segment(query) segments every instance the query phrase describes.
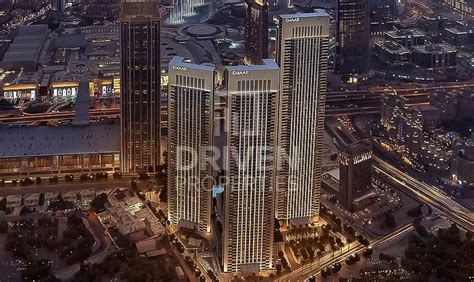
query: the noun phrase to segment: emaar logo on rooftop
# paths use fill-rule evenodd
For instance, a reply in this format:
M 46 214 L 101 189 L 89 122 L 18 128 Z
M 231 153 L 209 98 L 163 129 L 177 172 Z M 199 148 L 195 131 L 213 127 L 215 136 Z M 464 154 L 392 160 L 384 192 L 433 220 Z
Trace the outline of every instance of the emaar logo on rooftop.
M 250 72 L 247 71 L 232 71 L 232 75 L 246 75 Z
M 287 18 L 286 17 L 285 22 L 290 23 L 294 23 L 299 22 L 300 18 Z

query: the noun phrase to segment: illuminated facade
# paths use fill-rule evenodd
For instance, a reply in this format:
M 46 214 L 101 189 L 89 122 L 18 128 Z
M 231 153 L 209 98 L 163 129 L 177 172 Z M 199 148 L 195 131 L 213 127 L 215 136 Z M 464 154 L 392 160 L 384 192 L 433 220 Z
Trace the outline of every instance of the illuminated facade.
M 209 160 L 213 151 L 208 149 L 213 146 L 214 92 L 215 85 L 214 78 L 214 67 L 185 63 L 182 57 L 174 57 L 169 64 L 169 88 L 168 161 L 168 217 L 171 223 L 190 229 L 195 229 L 206 232 L 210 232 L 210 219 L 212 203 L 211 196 L 213 171 L 212 164 Z
M 325 103 L 327 67 L 328 61 L 329 15 L 319 9 L 316 13 L 289 15 L 281 15 L 277 51 L 277 60 L 280 67 L 280 108 L 278 145 L 279 151 L 279 162 L 276 213 L 277 218 L 284 221 L 288 225 L 292 220 L 294 224 L 299 224 L 303 221 L 316 220 L 319 213 L 319 203 L 321 175 L 321 165 L 323 142 Z
M 25 84 L 7 85 L 3 86 L 3 97 L 8 100 L 15 100 L 19 99 L 28 100 L 35 100 L 37 95 L 38 85 L 33 83 L 31 84 Z
M 227 182 L 225 186 L 224 204 L 223 261 L 224 272 L 255 272 L 272 268 L 273 262 L 273 245 L 274 203 L 273 184 L 274 180 L 274 162 L 273 158 L 276 134 L 276 117 L 279 82 L 279 68 L 273 60 L 264 60 L 263 65 L 247 66 L 235 66 L 227 67 L 225 73 L 228 101 L 228 109 L 226 121 L 228 130 L 227 139 L 227 155 L 226 170 Z
M 200 6 L 204 4 L 204 0 L 176 0 L 175 4 L 170 13 L 167 23 L 172 24 L 179 24 L 185 22 L 186 18 L 195 15 L 195 8 Z
M 369 66 L 369 51 L 370 29 L 369 9 L 368 0 L 338 0 L 336 19 L 336 39 L 337 43 L 336 47 L 335 66 L 335 71 L 342 74 L 355 73 L 359 73 L 365 71 Z
M 125 0 L 122 4 L 122 8 L 120 21 L 121 27 L 121 107 L 121 168 L 124 173 L 154 172 L 160 163 L 160 21 L 159 4 L 152 0 Z
M 268 5 L 266 0 L 245 0 L 246 23 L 245 26 L 245 62 L 249 65 L 261 64 L 263 59 L 268 58 Z
M 372 151 L 370 141 L 360 141 L 349 145 L 344 149 L 340 155 L 340 163 L 339 170 L 340 176 L 338 198 L 340 204 L 349 211 L 355 211 L 357 205 L 358 199 L 371 192 Z

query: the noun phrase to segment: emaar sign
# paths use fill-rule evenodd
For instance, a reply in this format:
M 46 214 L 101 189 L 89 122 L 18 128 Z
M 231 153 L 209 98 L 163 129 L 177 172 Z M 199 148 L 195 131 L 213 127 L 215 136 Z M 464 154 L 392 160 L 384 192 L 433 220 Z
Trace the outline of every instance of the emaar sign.
M 178 66 L 174 66 L 173 64 L 172 68 L 175 70 L 183 71 L 187 71 L 187 68 L 186 67 Z
M 232 75 L 246 75 L 250 72 L 247 71 L 232 71 Z
M 300 18 L 287 18 L 286 17 L 285 22 L 291 23 L 294 23 L 299 22 Z

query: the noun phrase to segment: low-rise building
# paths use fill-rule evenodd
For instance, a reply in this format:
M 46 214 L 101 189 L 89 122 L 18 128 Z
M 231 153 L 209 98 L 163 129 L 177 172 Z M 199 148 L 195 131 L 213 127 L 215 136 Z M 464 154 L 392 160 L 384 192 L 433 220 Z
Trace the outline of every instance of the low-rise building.
M 449 44 L 445 43 L 440 43 L 438 44 L 420 45 L 411 47 L 412 51 L 413 63 L 419 67 L 423 69 L 432 70 L 438 70 L 455 69 L 457 64 L 457 52 L 456 48 Z
M 452 176 L 452 180 L 456 181 L 459 184 L 468 187 L 474 187 L 474 140 L 467 140 L 462 143 L 455 144 L 454 148 L 455 154 L 452 160 L 452 171 L 451 169 Z
M 389 31 L 385 32 L 385 39 L 388 40 L 396 42 L 401 45 L 407 47 L 409 47 L 419 45 L 423 45 L 425 42 L 425 38 L 424 40 L 425 35 L 424 33 L 417 29 L 399 29 L 401 30 L 397 30 Z
M 462 47 L 472 45 L 474 44 L 474 33 L 473 29 L 471 29 L 461 26 L 457 26 L 455 27 L 451 27 L 445 28 L 444 32 L 445 40 L 450 43 L 457 47 Z
M 375 54 L 380 61 L 391 66 L 401 66 L 406 65 L 410 63 L 411 51 L 407 48 L 400 44 L 393 41 L 386 40 L 384 41 L 379 41 L 375 43 L 374 48 Z
M 20 207 L 22 203 L 22 196 L 20 195 L 9 195 L 7 196 L 6 197 L 6 201 L 7 199 L 6 206 L 7 208 L 11 208 Z
M 24 206 L 35 206 L 39 204 L 39 200 L 40 194 L 38 193 L 34 193 L 30 194 L 25 194 L 23 197 L 23 202 Z

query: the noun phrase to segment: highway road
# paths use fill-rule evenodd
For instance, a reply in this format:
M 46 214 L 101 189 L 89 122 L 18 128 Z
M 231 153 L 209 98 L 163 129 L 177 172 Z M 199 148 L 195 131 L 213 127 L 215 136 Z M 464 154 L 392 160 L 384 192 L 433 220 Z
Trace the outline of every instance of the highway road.
M 20 116 L 9 116 L 0 118 L 0 124 L 29 124 L 36 123 L 47 122 L 55 120 L 60 121 L 72 121 L 75 115 L 75 111 L 67 111 L 63 112 L 53 112 L 34 114 L 27 114 Z M 120 108 L 112 108 L 110 109 L 92 109 L 89 114 L 91 120 L 97 120 L 103 118 L 118 118 L 120 115 Z
M 442 191 L 435 187 L 418 180 L 381 159 L 376 156 L 373 157 L 375 169 L 394 181 L 399 184 L 398 187 L 399 188 L 426 204 L 432 207 L 437 212 L 445 216 L 453 222 L 467 230 L 474 232 L 474 213 L 452 199 Z
M 342 248 L 345 250 L 335 252 L 334 257 L 332 254 L 328 254 L 320 259 L 319 263 L 315 261 L 315 262 L 306 264 L 276 279 L 276 281 L 303 281 L 312 276 L 319 275 L 322 270 L 338 262 L 343 263 L 349 256 L 360 252 L 366 248 L 366 247 L 357 242 L 351 244 L 350 248 Z M 382 247 L 398 240 L 400 240 L 410 233 L 414 228 L 412 224 L 407 224 L 397 229 L 385 236 L 371 242 L 371 247 Z
M 396 93 L 407 98 L 407 103 L 413 105 L 427 104 L 429 101 L 429 95 L 436 90 L 451 90 L 471 88 L 474 87 L 474 83 L 467 82 L 465 83 L 452 83 L 436 84 L 435 86 L 419 87 L 408 84 L 395 87 L 373 87 L 364 90 L 348 91 L 334 91 L 326 93 L 326 115 L 331 116 L 369 114 L 380 113 L 380 99 L 384 93 Z M 32 124 L 57 120 L 61 122 L 70 121 L 74 119 L 75 111 L 68 111 L 66 112 L 52 112 L 36 114 L 25 114 L 21 116 L 8 116 L 0 117 L 0 124 Z M 111 108 L 107 109 L 90 109 L 90 119 L 93 121 L 107 118 L 114 119 L 120 117 L 120 108 Z M 225 103 L 219 102 L 215 106 L 215 111 L 221 111 L 225 108 Z M 162 111 L 167 112 L 167 104 L 162 104 Z
M 47 183 L 38 185 L 24 186 L 16 185 L 18 186 L 10 186 L 0 187 L 0 199 L 8 195 L 22 195 L 34 193 L 42 193 L 51 192 L 64 193 L 69 191 L 73 191 L 85 189 L 96 189 L 94 190 L 110 189 L 118 187 L 126 187 L 130 186 L 130 179 L 125 178 L 123 179 L 115 179 L 101 180 L 93 182 L 80 182 L 78 181 L 67 183 L 64 182 L 56 184 L 51 184 Z

